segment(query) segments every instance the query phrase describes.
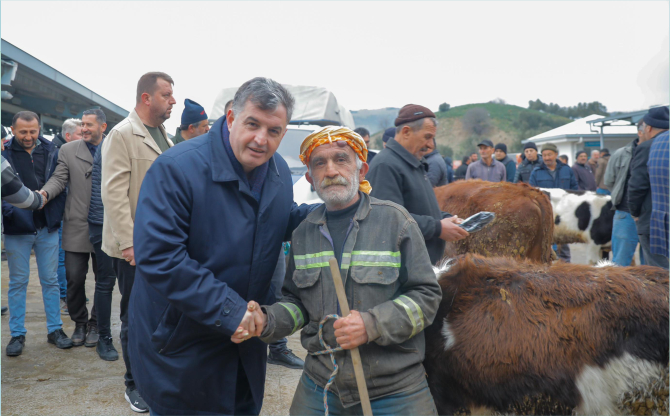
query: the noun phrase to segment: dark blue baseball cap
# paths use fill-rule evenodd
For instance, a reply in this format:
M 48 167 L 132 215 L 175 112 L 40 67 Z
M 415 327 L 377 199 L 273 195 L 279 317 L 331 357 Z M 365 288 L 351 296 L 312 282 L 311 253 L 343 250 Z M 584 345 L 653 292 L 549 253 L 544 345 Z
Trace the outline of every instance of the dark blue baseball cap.
M 185 107 L 181 117 L 181 126 L 194 124 L 208 119 L 208 117 L 203 107 L 197 103 L 189 99 L 185 99 L 184 104 Z

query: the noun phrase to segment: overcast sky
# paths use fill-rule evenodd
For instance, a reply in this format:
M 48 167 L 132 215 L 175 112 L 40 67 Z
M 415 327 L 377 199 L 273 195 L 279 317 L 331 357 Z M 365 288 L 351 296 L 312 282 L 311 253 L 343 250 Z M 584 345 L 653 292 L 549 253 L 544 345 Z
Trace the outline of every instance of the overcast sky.
M 1 1 L 1 36 L 6 40 L 125 109 L 133 109 L 137 79 L 145 72 L 158 70 L 169 73 L 175 80 L 174 93 L 178 103 L 166 125 L 171 132 L 179 124 L 184 98 L 194 99 L 209 112 L 220 89 L 237 86 L 255 76 L 267 76 L 285 84 L 323 86 L 333 91 L 341 104 L 351 110 L 396 107 L 409 103 L 423 104 L 435 110 L 444 101 L 454 106 L 499 98 L 526 108 L 529 100 L 538 98 L 565 106 L 598 100 L 612 111 L 631 111 L 669 102 L 669 9 L 667 1 L 519 2 L 187 2 L 176 1 L 128 2 L 41 2 Z

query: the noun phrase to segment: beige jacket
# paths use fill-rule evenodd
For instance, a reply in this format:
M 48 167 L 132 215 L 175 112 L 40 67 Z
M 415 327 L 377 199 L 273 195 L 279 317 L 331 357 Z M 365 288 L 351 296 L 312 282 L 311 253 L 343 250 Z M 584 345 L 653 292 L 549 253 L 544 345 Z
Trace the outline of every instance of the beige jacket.
M 104 210 L 104 218 L 102 242 L 102 250 L 111 257 L 122 258 L 122 250 L 133 247 L 133 234 L 134 220 L 140 189 L 143 179 L 154 160 L 161 154 L 161 150 L 155 142 L 134 109 L 127 118 L 123 120 L 112 129 L 102 145 L 101 194 Z M 173 146 L 162 124 L 159 129 L 165 137 L 169 146 Z
M 91 197 L 92 182 L 91 177 L 93 158 L 86 144 L 82 139 L 62 145 L 60 149 L 57 166 L 52 176 L 42 189 L 47 192 L 49 201 L 53 199 L 69 186 L 65 207 L 63 221 L 62 248 L 66 251 L 81 253 L 93 252 L 93 247 L 89 239 L 88 214 Z

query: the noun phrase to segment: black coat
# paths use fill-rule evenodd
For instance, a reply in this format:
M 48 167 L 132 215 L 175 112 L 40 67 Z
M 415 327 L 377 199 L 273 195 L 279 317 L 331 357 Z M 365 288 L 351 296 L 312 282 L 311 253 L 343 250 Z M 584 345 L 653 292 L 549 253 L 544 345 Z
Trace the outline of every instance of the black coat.
M 454 181 L 459 180 L 464 180 L 467 172 L 467 169 L 469 165 L 465 164 L 461 164 L 455 171 L 453 177 Z
M 2 208 L 4 231 L 4 235 L 28 235 L 37 233 L 33 218 L 33 211 L 17 208 L 3 201 Z M 54 232 L 60 228 L 65 207 L 66 193 L 64 191 L 51 200 L 50 199 L 43 209 L 45 215 L 47 228 L 49 232 Z M 47 153 L 45 172 L 43 183 L 46 183 L 55 170 L 57 163 L 59 149 L 49 141 L 41 136 L 38 137 Z M 5 151 L 1 153 L 9 162 L 14 171 L 18 173 L 14 158 L 14 149 L 12 149 L 12 144 L 14 137 L 5 146 Z
M 441 212 L 431 184 L 426 175 L 427 167 L 424 159 L 419 160 L 393 139 L 389 139 L 385 149 L 380 152 L 375 158 L 366 177 L 372 187 L 371 196 L 380 199 L 394 202 L 404 207 L 410 213 L 417 223 L 425 240 L 431 262 L 434 264 L 443 257 L 445 246 L 445 241 L 439 238 L 441 231 L 441 219 L 450 215 Z
M 638 218 L 636 223 L 637 227 L 637 231 L 639 235 L 650 235 L 650 221 L 652 209 L 652 203 L 650 182 L 647 164 L 651 147 L 655 138 L 652 139 L 639 144 L 635 149 L 630 165 L 630 178 L 628 182 L 628 207 L 631 215 Z
M 579 191 L 580 190 L 595 191 L 596 187 L 595 175 L 590 165 L 583 165 L 576 162 L 572 167 L 573 172 L 577 181 Z
M 526 158 L 524 158 L 517 168 L 516 173 L 514 179 L 514 183 L 522 182 L 529 183 L 530 175 L 534 168 L 540 166 L 542 163 L 542 157 L 538 154 L 536 161 L 531 162 Z

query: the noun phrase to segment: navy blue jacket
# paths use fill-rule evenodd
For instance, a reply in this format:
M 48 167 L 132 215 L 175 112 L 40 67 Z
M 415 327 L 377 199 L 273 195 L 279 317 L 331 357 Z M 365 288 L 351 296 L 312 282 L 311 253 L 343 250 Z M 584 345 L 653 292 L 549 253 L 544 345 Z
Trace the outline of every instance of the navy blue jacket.
M 104 207 L 101 198 L 101 161 L 102 157 L 101 154 L 102 144 L 104 141 L 104 137 L 97 148 L 94 158 L 91 176 L 92 181 L 90 206 L 89 207 L 88 222 L 94 224 L 102 226 L 104 218 Z
M 222 129 L 226 119 L 222 116 L 207 134 L 189 140 L 164 152 L 151 166 L 142 183 L 135 219 L 134 248 L 137 267 L 129 309 L 129 352 L 134 378 L 141 394 L 155 413 L 176 415 L 235 414 L 235 389 L 253 394 L 256 415 L 261 409 L 264 391 L 267 345 L 255 337 L 238 345 L 229 340 L 244 315 L 249 300 L 271 305 L 275 298 L 270 286 L 281 242 L 290 240 L 292 232 L 315 206 L 294 204 L 291 174 L 287 164 L 277 152 L 271 159 L 259 202 L 252 195 L 247 183 L 238 176 L 224 147 Z M 242 366 L 250 385 L 237 384 L 238 363 Z
M 557 159 L 556 162 L 556 168 L 557 174 L 555 180 L 551 175 L 545 163 L 543 162 L 538 166 L 534 168 L 530 175 L 529 184 L 536 187 L 545 188 L 558 188 L 566 190 L 578 190 L 577 181 L 571 168 Z
M 33 219 L 33 211 L 25 209 L 19 209 L 3 201 L 2 207 L 4 234 L 9 235 L 25 235 L 36 234 L 36 230 Z M 48 202 L 43 209 L 46 219 L 48 231 L 52 232 L 56 231 L 60 228 L 63 217 L 67 192 L 63 192 L 56 197 Z M 47 165 L 45 169 L 46 175 L 43 182 L 46 183 L 55 170 L 57 163 L 59 149 L 53 144 L 41 136 L 37 136 L 47 153 Z M 1 154 L 7 159 L 14 170 L 17 171 L 13 158 L 12 138 L 5 145 L 5 149 Z

